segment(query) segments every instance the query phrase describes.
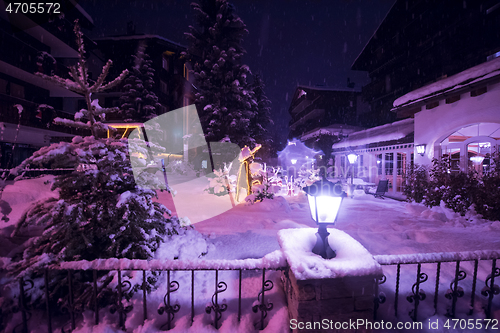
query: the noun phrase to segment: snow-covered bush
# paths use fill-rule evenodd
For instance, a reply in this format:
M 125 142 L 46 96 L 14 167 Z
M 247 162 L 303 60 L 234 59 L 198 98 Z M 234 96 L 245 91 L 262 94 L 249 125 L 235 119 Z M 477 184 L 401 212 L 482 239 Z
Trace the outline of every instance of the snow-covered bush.
M 143 172 L 135 182 L 128 155 L 127 140 L 85 138 L 75 137 L 72 143 L 63 142 L 43 148 L 22 163 L 19 170 L 27 165 L 52 164 L 59 159 L 74 165 L 76 170 L 69 174 L 58 176 L 52 186 L 52 190 L 57 190 L 60 195 L 56 198 L 51 198 L 38 202 L 25 212 L 16 226 L 14 236 L 22 236 L 26 231 L 36 227 L 43 228 L 41 235 L 29 241 L 22 257 L 15 258 L 9 268 L 10 274 L 14 276 L 27 275 L 34 277 L 40 276 L 45 266 L 63 261 L 90 260 L 101 258 L 115 258 L 146 259 L 153 258 L 154 253 L 167 236 L 177 235 L 181 227 L 178 218 L 169 218 L 170 211 L 164 206 L 152 200 L 156 192 L 148 188 L 159 188 L 161 180 L 148 172 Z M 100 277 L 103 288 L 99 297 L 100 302 L 106 303 L 112 292 L 108 285 L 112 279 L 107 274 Z M 89 280 L 81 273 L 81 284 L 74 291 L 83 295 L 90 287 Z M 90 293 L 87 298 L 83 296 L 79 300 L 87 306 L 91 300 Z M 58 288 L 61 300 L 67 298 L 67 291 Z M 58 279 L 53 279 L 51 289 L 62 283 Z M 77 170 L 76 165 L 86 165 L 90 167 Z M 36 302 L 36 293 L 33 297 Z
M 500 198 L 500 158 L 497 152 L 488 157 L 490 161 L 489 169 L 485 169 L 482 173 L 472 170 L 467 172 L 449 173 L 449 161 L 446 157 L 441 160 L 434 159 L 433 164 L 429 172 L 429 178 L 427 179 L 425 168 L 421 167 L 410 168 L 409 172 L 405 179 L 404 192 L 409 201 L 421 202 L 430 207 L 435 206 L 439 206 L 443 203 L 447 207 L 464 216 L 472 209 L 485 218 L 491 220 L 500 220 L 500 208 L 498 205 Z
M 228 186 L 230 192 L 235 192 L 236 186 L 236 180 L 237 176 L 229 174 L 232 164 L 228 166 L 224 163 L 224 169 L 214 170 L 214 177 L 210 179 L 209 186 L 205 189 L 208 193 L 217 195 L 218 196 L 222 196 L 228 194 Z
M 408 169 L 408 171 L 404 178 L 403 187 L 403 191 L 408 201 L 422 202 L 424 195 L 428 189 L 427 170 L 426 166 L 420 166 L 417 164 L 412 164 Z
M 248 195 L 244 200 L 248 203 L 253 204 L 257 202 L 261 202 L 265 199 L 272 199 L 274 198 L 274 194 L 271 190 L 271 186 L 269 183 L 265 182 L 265 183 L 252 186 L 252 194 Z
M 181 175 L 191 175 L 195 173 L 192 164 L 183 160 L 174 160 L 169 162 L 166 166 L 166 171 L 172 174 Z

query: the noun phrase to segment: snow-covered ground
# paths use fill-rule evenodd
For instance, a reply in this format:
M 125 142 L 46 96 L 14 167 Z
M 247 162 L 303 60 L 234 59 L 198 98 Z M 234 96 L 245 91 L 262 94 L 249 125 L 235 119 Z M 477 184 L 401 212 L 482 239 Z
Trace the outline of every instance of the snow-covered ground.
M 462 217 L 442 207 L 428 208 L 419 204 L 411 204 L 388 199 L 377 199 L 359 192 L 355 197 L 344 199 L 335 227 L 350 235 L 360 243 L 373 255 L 450 252 L 500 249 L 500 222 L 487 221 L 474 214 Z M 218 197 L 202 191 L 208 184 L 202 178 L 184 184 L 181 179 L 169 180 L 170 184 L 178 193 L 173 199 L 167 192 L 159 192 L 159 200 L 174 211 L 193 212 L 196 216 L 195 229 L 208 237 L 208 242 L 213 244 L 204 259 L 236 259 L 259 258 L 280 249 L 277 234 L 280 229 L 299 228 L 315 228 L 305 196 L 279 197 L 251 205 L 239 203 L 233 208 L 227 205 L 229 197 Z M 50 185 L 44 183 L 52 177 L 45 177 L 8 184 L 2 197 L 14 208 L 9 216 L 10 221 L 0 226 L 0 256 L 7 256 L 22 240 L 8 240 L 13 226 L 24 210 L 33 202 L 51 195 Z M 258 316 L 251 313 L 244 313 L 241 323 L 237 322 L 233 298 L 237 296 L 237 272 L 221 272 L 223 280 L 228 283 L 228 291 L 220 295 L 231 303 L 221 320 L 220 332 L 250 332 Z M 172 294 L 172 301 L 181 303 L 181 311 L 176 315 L 174 332 L 214 332 L 210 324 L 212 316 L 204 313 L 205 303 L 198 305 L 194 324 L 190 327 L 190 291 L 179 290 L 179 295 Z M 288 318 L 284 296 L 279 285 L 279 272 L 268 271 L 275 286 L 269 296 L 275 307 L 269 313 L 270 322 L 265 332 L 288 332 Z M 162 285 L 159 291 L 149 296 L 148 309 L 154 310 L 150 319 L 142 326 L 140 299 L 135 300 L 134 310 L 127 320 L 127 327 L 139 326 L 133 332 L 154 332 L 160 323 L 167 321 L 156 313 L 156 309 L 163 299 L 165 289 Z M 249 271 L 244 273 L 243 304 L 247 308 L 252 305 L 260 288 L 261 276 L 258 272 Z M 214 272 L 203 273 L 199 272 L 196 277 L 197 298 L 209 300 L 213 292 Z M 393 267 L 385 266 L 384 273 L 389 276 L 385 287 L 389 302 L 380 308 L 380 318 L 390 318 L 392 310 L 390 293 L 394 291 L 394 284 L 391 280 L 395 273 Z M 421 315 L 433 316 L 432 301 L 435 282 L 427 282 L 428 297 L 422 304 Z M 445 292 L 454 273 L 454 264 L 443 264 L 441 293 Z M 114 332 L 113 325 L 116 315 L 106 314 L 99 329 L 95 328 L 93 332 Z M 404 300 L 407 294 L 402 294 L 401 301 L 400 320 L 409 321 L 407 314 L 412 305 Z M 173 277 L 182 285 L 190 285 L 190 272 L 174 272 Z M 409 288 L 416 278 L 412 268 L 412 274 L 403 275 L 402 285 Z M 478 291 L 482 288 L 489 266 L 481 266 L 478 285 Z M 476 318 L 482 318 L 481 306 L 485 300 L 476 300 Z M 439 307 L 441 313 L 446 310 L 447 300 L 440 296 Z M 431 281 L 435 265 L 426 264 L 425 268 Z M 464 298 L 470 297 L 470 287 L 463 286 L 466 291 Z M 86 332 L 90 327 L 85 325 L 77 332 Z M 463 266 L 469 273 L 472 268 L 467 262 Z M 85 322 L 89 325 L 92 321 L 90 312 Z M 175 209 L 174 205 L 181 203 L 182 209 Z

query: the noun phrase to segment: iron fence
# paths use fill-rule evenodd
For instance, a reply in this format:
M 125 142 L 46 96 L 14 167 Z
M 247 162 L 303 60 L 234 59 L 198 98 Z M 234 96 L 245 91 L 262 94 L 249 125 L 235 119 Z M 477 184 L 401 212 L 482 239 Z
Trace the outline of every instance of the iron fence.
M 114 264 L 101 264 L 106 260 L 97 260 L 93 262 L 84 262 L 85 267 L 81 269 L 81 262 L 69 262 L 51 266 L 43 270 L 43 282 L 21 277 L 18 279 L 19 297 L 16 312 L 20 312 L 21 322 L 14 328 L 14 332 L 26 333 L 30 331 L 32 312 L 28 299 L 29 290 L 36 285 L 43 286 L 44 315 L 37 318 L 43 318 L 46 322 L 48 333 L 54 332 L 54 304 L 59 303 L 52 298 L 49 284 L 51 279 L 57 272 L 65 274 L 66 278 L 60 283 L 65 283 L 68 291 L 68 302 L 61 311 L 67 313 L 65 323 L 61 324 L 61 317 L 57 318 L 57 326 L 64 332 L 72 331 L 76 328 L 84 310 L 89 310 L 93 312 L 93 322 L 96 326 L 102 321 L 101 316 L 104 310 L 117 314 L 117 327 L 124 330 L 127 316 L 133 309 L 133 304 L 124 302 L 125 293 L 131 290 L 133 284 L 125 278 L 124 272 L 140 272 L 142 276 L 142 283 L 138 291 L 142 294 L 142 319 L 144 324 L 148 317 L 148 311 L 147 272 L 166 272 L 166 292 L 161 303 L 157 309 L 158 315 L 166 315 L 165 322 L 160 329 L 169 330 L 174 327 L 176 313 L 183 307 L 189 306 L 191 324 L 193 324 L 197 308 L 199 313 L 201 300 L 196 297 L 195 275 L 210 272 L 215 273 L 213 294 L 204 308 L 205 312 L 212 316 L 212 325 L 218 330 L 224 312 L 228 309 L 228 302 L 221 299 L 221 294 L 227 290 L 228 285 L 220 276 L 221 271 L 237 271 L 237 287 L 238 291 L 237 308 L 237 319 L 239 323 L 244 311 L 259 314 L 260 320 L 254 324 L 256 328 L 263 330 L 266 326 L 265 322 L 269 311 L 273 310 L 273 303 L 265 299 L 266 294 L 274 288 L 274 282 L 265 275 L 269 270 L 278 271 L 286 268 L 273 265 L 254 265 L 254 261 L 258 263 L 263 259 L 250 259 L 250 267 L 247 260 L 224 260 L 224 267 L 220 267 L 220 261 L 202 261 L 201 267 L 193 260 L 186 265 L 179 261 L 165 261 L 160 264 L 158 260 L 153 260 L 152 269 L 143 269 L 149 263 L 143 260 L 129 261 L 116 259 Z M 117 300 L 110 306 L 99 308 L 98 296 L 100 289 L 98 274 L 104 272 L 115 272 L 117 280 L 116 288 Z M 75 273 L 83 271 L 92 272 L 92 278 L 90 282 L 92 293 L 92 308 L 85 308 L 76 304 L 76 298 L 82 295 L 75 295 Z M 245 271 L 261 274 L 260 289 L 256 291 L 255 300 L 251 307 L 243 308 L 242 303 L 242 283 Z M 190 304 L 179 304 L 172 301 L 173 294 L 184 287 L 190 291 Z M 173 273 L 180 271 L 190 273 L 190 286 L 183 285 L 173 278 Z
M 457 315 L 457 305 L 461 305 L 462 309 L 468 309 L 466 315 L 473 315 L 476 301 L 483 296 L 485 318 L 491 319 L 494 303 L 494 296 L 500 294 L 500 288 L 495 282 L 495 278 L 500 277 L 500 269 L 496 261 L 500 258 L 500 251 L 476 251 L 471 252 L 437 253 L 402 255 L 379 255 L 373 257 L 383 266 L 396 268 L 395 270 L 383 269 L 391 273 L 380 277 L 377 285 L 385 286 L 388 279 L 386 275 L 390 276 L 395 284 L 394 294 L 391 296 L 395 317 L 398 317 L 401 306 L 400 301 L 401 295 L 406 290 L 406 301 L 414 307 L 408 312 L 412 320 L 417 322 L 421 317 L 419 311 L 425 301 L 433 303 L 424 304 L 428 307 L 432 305 L 433 312 L 429 315 L 437 315 L 442 307 L 440 303 L 440 295 L 447 299 L 445 316 L 453 318 Z M 385 303 L 388 298 L 385 293 L 377 291 L 375 296 L 374 317 L 376 321 L 381 304 Z M 428 299 L 427 294 L 423 287 L 431 287 L 433 291 L 432 300 Z M 484 283 L 479 296 L 477 290 L 479 283 Z M 415 274 L 413 279 L 408 279 L 409 274 Z M 411 284 L 402 282 L 409 280 L 415 281 Z M 434 279 L 434 284 L 428 283 Z M 443 265 L 448 265 L 445 270 Z M 466 280 L 467 276 L 472 279 Z M 442 281 L 448 279 L 446 283 Z

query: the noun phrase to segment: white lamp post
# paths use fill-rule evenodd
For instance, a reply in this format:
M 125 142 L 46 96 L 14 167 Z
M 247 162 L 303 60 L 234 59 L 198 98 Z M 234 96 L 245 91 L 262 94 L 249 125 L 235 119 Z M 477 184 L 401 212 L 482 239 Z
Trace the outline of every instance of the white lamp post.
M 317 241 L 312 251 L 314 253 L 319 255 L 325 259 L 330 259 L 335 257 L 336 255 L 335 251 L 330 248 L 327 238 L 329 234 L 326 228 L 327 224 L 334 224 L 336 220 L 343 198 L 346 196 L 340 184 L 335 184 L 323 178 L 322 180 L 317 181 L 304 189 L 307 195 L 312 218 L 318 224 Z

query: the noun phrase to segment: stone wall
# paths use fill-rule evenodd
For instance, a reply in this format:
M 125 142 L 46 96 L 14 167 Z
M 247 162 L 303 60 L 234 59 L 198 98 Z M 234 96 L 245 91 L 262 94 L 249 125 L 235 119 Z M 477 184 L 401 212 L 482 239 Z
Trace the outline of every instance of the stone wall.
M 315 323 L 321 322 L 325 319 L 329 321 L 331 327 L 335 327 L 335 323 L 341 324 L 360 319 L 369 321 L 373 321 L 374 304 L 374 296 L 376 293 L 376 275 L 356 276 L 350 276 L 338 278 L 303 280 L 297 280 L 292 270 L 289 268 L 281 274 L 287 299 L 289 315 L 290 319 L 296 319 L 297 322 L 308 322 Z M 307 329 L 301 330 L 297 328 L 292 332 L 331 332 L 337 330 L 313 329 Z M 345 329 L 339 329 L 338 332 L 345 332 Z

